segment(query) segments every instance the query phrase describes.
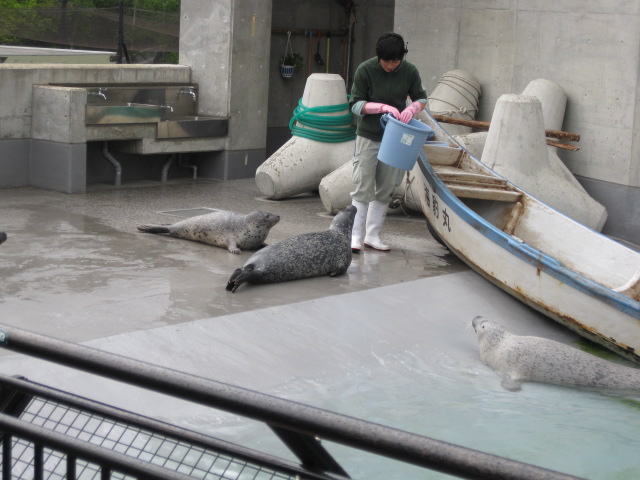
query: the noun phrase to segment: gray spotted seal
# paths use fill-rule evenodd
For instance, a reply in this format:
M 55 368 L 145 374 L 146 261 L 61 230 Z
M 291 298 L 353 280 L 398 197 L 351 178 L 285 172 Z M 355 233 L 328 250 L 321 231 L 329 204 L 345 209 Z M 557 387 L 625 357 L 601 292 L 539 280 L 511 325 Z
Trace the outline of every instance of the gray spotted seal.
M 0 232 L 0 244 L 4 243 L 7 239 L 7 237 L 6 233 L 2 232 Z
M 271 228 L 280 221 L 280 216 L 266 212 L 255 211 L 245 215 L 230 211 L 220 210 L 211 213 L 192 217 L 167 225 L 141 225 L 136 228 L 143 232 L 169 235 L 177 238 L 186 239 L 228 249 L 232 254 L 240 254 L 242 250 L 254 250 L 262 247 Z
M 242 267 L 233 272 L 227 285 L 226 290 L 233 292 L 244 283 L 252 283 L 257 284 L 279 282 L 327 275 L 334 276 L 345 274 L 352 260 L 351 239 L 351 234 L 356 211 L 356 207 L 350 206 L 336 215 L 327 231 L 309 233 L 295 236 L 268 246 L 253 254 Z
M 514 335 L 502 326 L 478 315 L 472 322 L 478 340 L 481 361 L 496 370 L 502 378 L 502 387 L 513 392 L 520 390 L 522 381 L 539 382 L 567 386 L 601 389 L 619 390 L 628 393 L 640 393 L 640 369 L 613 363 L 559 342 L 539 337 Z

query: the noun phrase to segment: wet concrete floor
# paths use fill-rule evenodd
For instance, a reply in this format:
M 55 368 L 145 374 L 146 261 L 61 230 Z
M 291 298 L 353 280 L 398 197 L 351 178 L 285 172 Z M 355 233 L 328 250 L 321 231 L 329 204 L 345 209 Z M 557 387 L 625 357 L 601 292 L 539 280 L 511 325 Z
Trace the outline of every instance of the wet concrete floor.
M 221 248 L 137 231 L 138 224 L 170 223 L 210 208 L 245 212 L 265 210 L 282 216 L 267 238 L 268 244 L 297 234 L 327 229 L 331 221 L 315 193 L 281 201 L 262 200 L 253 179 L 221 182 L 207 180 L 92 187 L 87 194 L 70 195 L 29 188 L 0 190 L 0 227 L 10 238 L 0 246 L 0 323 L 6 324 L 213 379 L 568 473 L 587 476 L 589 472 L 640 472 L 633 452 L 640 448 L 635 432 L 636 412 L 632 407 L 598 396 L 556 387 L 531 385 L 518 394 L 504 391 L 495 372 L 481 364 L 470 320 L 477 315 L 498 319 L 515 333 L 541 336 L 575 344 L 577 336 L 515 300 L 473 272 L 428 235 L 423 216 L 391 213 L 383 235 L 393 249 L 388 253 L 368 251 L 355 256 L 346 275 L 267 285 L 242 285 L 235 294 L 224 290 L 231 272 L 252 254 L 233 255 Z M 7 352 L 0 353 L 0 373 L 20 375 L 58 388 L 289 458 L 290 454 L 266 427 L 227 414 Z M 442 478 L 424 471 L 330 446 L 331 450 L 355 478 Z M 605 465 L 601 460 L 602 437 L 612 446 Z M 598 440 L 587 445 L 585 437 Z
M 389 253 L 369 251 L 355 257 L 347 274 L 338 278 L 322 278 L 258 287 L 244 285 L 234 295 L 224 290 L 230 274 L 244 263 L 252 252 L 233 255 L 223 249 L 165 236 L 140 233 L 135 226 L 147 223 L 169 223 L 213 209 L 233 210 L 242 213 L 260 209 L 280 215 L 281 220 L 269 233 L 267 244 L 299 234 L 327 229 L 333 218 L 325 212 L 317 195 L 311 194 L 277 202 L 262 199 L 253 179 L 223 182 L 203 180 L 162 185 L 154 184 L 116 188 L 111 186 L 94 187 L 88 193 L 71 195 L 29 188 L 0 190 L 0 231 L 4 230 L 10 238 L 1 248 L 0 265 L 3 275 L 0 293 L 3 322 L 70 341 L 82 341 L 122 333 L 374 288 L 468 269 L 428 235 L 422 215 L 391 214 L 387 223 L 387 238 L 394 249 Z

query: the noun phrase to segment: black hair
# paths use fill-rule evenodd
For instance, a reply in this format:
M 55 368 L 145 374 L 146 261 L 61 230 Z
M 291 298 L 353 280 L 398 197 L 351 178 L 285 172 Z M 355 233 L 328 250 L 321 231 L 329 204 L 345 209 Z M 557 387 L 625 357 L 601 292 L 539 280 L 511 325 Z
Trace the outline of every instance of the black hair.
M 381 35 L 377 41 L 376 46 L 376 54 L 379 60 L 391 61 L 398 60 L 402 60 L 405 54 L 409 52 L 402 36 L 393 32 L 388 32 Z

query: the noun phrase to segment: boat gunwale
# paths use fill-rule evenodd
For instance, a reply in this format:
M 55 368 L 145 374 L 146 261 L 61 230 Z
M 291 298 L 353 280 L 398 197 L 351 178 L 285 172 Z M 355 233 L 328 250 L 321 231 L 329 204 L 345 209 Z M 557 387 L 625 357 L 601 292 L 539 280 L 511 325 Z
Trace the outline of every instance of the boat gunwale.
M 462 201 L 455 196 L 433 170 L 421 153 L 420 159 L 421 161 L 420 168 L 424 175 L 432 178 L 436 186 L 435 193 L 464 220 L 477 231 L 494 243 L 502 247 L 511 254 L 548 273 L 557 279 L 585 293 L 593 295 L 636 319 L 640 320 L 640 303 L 623 294 L 601 284 L 563 265 L 561 261 L 524 242 L 520 241 L 513 236 L 504 232 L 464 205 Z M 449 248 L 456 251 L 445 238 L 441 238 Z
M 435 192 L 441 197 L 445 204 L 452 208 L 456 214 L 490 241 L 506 250 L 511 254 L 531 265 L 544 271 L 553 277 L 574 288 L 587 294 L 597 297 L 605 303 L 640 321 L 640 302 L 635 300 L 564 265 L 560 260 L 500 229 L 468 207 L 456 196 L 452 192 L 435 171 L 425 155 L 424 151 L 420 151 L 418 160 L 420 171 L 426 179 L 432 178 Z M 523 197 L 539 202 L 534 196 L 524 191 L 496 172 L 476 158 L 461 145 L 433 118 L 429 112 L 425 112 L 436 128 L 440 130 L 449 142 L 453 142 L 474 162 L 480 167 L 505 180 L 509 186 L 521 193 Z M 608 241 L 615 242 L 604 235 L 583 225 L 593 234 L 603 237 Z M 547 205 L 542 203 L 556 214 L 572 221 L 569 217 Z M 449 241 L 442 237 L 448 248 L 457 252 L 455 248 L 451 248 Z M 623 245 L 619 244 L 621 248 L 632 250 Z M 434 226 L 432 227 L 443 237 Z

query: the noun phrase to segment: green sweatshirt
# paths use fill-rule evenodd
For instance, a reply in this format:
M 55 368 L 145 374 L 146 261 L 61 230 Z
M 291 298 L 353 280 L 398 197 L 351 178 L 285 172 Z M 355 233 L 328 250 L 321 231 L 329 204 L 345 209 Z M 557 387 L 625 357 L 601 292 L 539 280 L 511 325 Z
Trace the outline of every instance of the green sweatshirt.
M 354 80 L 351 92 L 350 107 L 360 101 L 381 103 L 393 106 L 401 113 L 406 107 L 406 97 L 409 96 L 413 102 L 422 99 L 426 101 L 427 97 L 417 68 L 405 59 L 395 71 L 387 72 L 380 65 L 377 56 L 361 63 L 355 73 Z M 357 135 L 376 141 L 382 141 L 383 130 L 380 124 L 381 114 L 366 114 L 357 118 Z

